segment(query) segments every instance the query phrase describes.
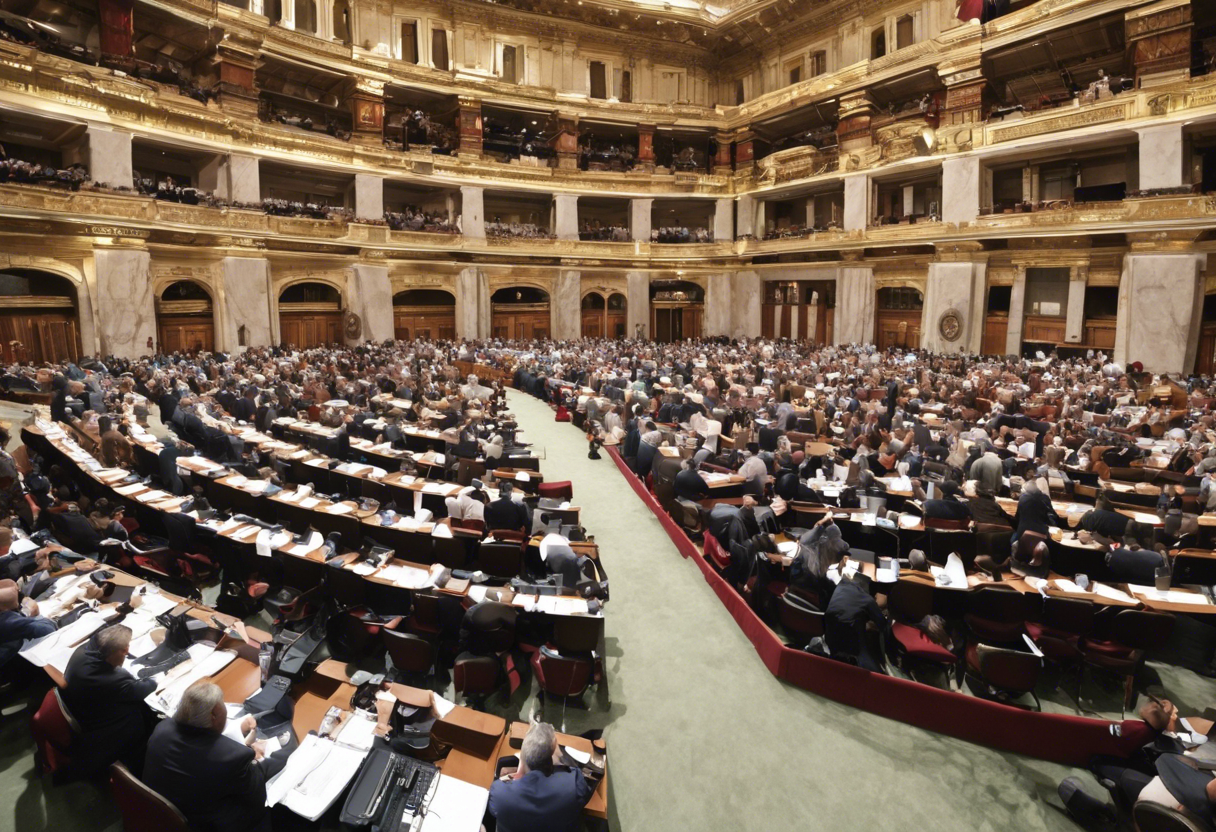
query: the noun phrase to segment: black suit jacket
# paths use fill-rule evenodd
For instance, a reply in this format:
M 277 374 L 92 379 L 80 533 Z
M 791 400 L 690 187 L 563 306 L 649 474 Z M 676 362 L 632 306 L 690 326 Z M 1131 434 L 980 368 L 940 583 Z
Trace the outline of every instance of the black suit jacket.
M 140 757 L 147 737 L 146 730 L 148 709 L 143 700 L 157 688 L 154 679 L 138 680 L 124 669 L 112 667 L 91 641 L 78 648 L 70 659 L 65 672 L 66 684 L 61 693 L 65 706 L 82 728 L 82 742 L 72 750 L 73 764 L 84 774 L 100 772 L 116 759 L 130 760 L 133 752 L 135 757 Z
M 500 498 L 487 504 L 484 511 L 484 519 L 487 529 L 492 530 L 496 529 L 513 530 L 522 528 L 526 530 L 530 529 L 529 513 L 526 504 L 518 503 L 509 498 Z
M 258 764 L 251 748 L 213 731 L 180 724 L 175 719 L 165 719 L 154 730 L 148 744 L 142 781 L 171 802 L 184 814 L 192 829 L 201 832 L 244 832 L 258 828 L 267 814 L 265 783 L 283 763 L 278 754 Z

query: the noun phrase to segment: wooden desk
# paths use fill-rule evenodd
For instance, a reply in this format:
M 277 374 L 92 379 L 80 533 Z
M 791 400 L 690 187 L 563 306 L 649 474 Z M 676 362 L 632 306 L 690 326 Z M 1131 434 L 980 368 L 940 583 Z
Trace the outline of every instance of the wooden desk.
M 494 756 L 495 761 L 501 757 L 517 756 L 530 726 L 523 722 L 513 722 L 507 732 L 501 739 Z M 607 763 L 605 759 L 604 765 L 605 773 L 590 798 L 583 811 L 586 816 L 602 819 L 607 819 L 607 801 L 608 779 Z M 591 741 L 584 738 L 558 732 L 556 736 L 559 745 L 592 755 L 593 759 L 599 756 L 594 749 Z

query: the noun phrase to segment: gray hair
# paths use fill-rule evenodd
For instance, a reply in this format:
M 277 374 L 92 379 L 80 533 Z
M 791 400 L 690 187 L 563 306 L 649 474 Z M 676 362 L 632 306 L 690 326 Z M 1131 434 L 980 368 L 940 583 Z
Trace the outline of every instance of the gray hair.
M 552 766 L 552 758 L 557 746 L 556 734 L 552 725 L 547 723 L 536 723 L 529 730 L 523 741 L 520 753 L 521 760 L 529 770 L 546 770 Z
M 129 648 L 133 630 L 126 626 L 121 624 L 115 624 L 100 631 L 95 640 L 102 655 L 108 657 L 118 650 L 125 650 Z
M 180 724 L 207 729 L 212 728 L 212 714 L 216 706 L 223 703 L 223 691 L 217 684 L 200 681 L 191 685 L 184 693 L 174 716 L 175 720 Z

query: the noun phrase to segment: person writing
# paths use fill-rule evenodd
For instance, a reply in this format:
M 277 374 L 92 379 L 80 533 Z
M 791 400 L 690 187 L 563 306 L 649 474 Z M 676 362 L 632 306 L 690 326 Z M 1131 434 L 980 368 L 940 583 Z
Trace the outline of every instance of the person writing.
M 505 774 L 491 785 L 487 812 L 496 819 L 498 832 L 524 832 L 543 829 L 549 832 L 572 832 L 580 828 L 581 812 L 595 789 L 579 769 L 557 765 L 558 747 L 556 732 L 551 724 L 536 723 L 524 738 L 519 757 L 519 768 L 513 772 Z

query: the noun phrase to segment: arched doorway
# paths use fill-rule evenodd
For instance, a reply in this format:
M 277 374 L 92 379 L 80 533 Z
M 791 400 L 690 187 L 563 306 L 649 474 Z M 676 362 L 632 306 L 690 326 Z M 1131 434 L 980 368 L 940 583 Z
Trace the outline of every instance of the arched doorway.
M 394 336 L 397 340 L 429 339 L 453 340 L 455 336 L 455 297 L 447 291 L 435 289 L 415 289 L 399 292 L 393 296 Z
M 686 281 L 669 280 L 652 282 L 650 288 L 651 312 L 651 335 L 655 341 L 668 342 L 700 337 L 704 305 L 704 290 L 696 284 Z
M 522 340 L 548 337 L 550 329 L 550 299 L 548 293 L 535 287 L 517 286 L 500 289 L 491 296 L 492 326 L 492 337 Z
M 55 363 L 79 360 L 82 354 L 80 339 L 75 287 L 69 279 L 47 272 L 24 269 L 0 270 L 0 354 L 5 362 Z
M 285 344 L 290 344 L 302 349 L 343 342 L 341 300 L 338 290 L 324 283 L 312 282 L 302 282 L 290 286 L 283 290 L 279 297 L 280 341 Z
M 605 336 L 607 306 L 604 296 L 598 292 L 590 292 L 582 298 L 581 312 L 582 318 L 581 331 L 583 338 L 601 338 Z
M 214 351 L 214 312 L 212 298 L 203 286 L 191 280 L 182 280 L 168 285 L 156 300 L 156 308 L 159 350 L 163 353 Z
M 918 289 L 907 287 L 888 287 L 877 290 L 877 302 L 876 325 L 877 333 L 876 344 L 881 351 L 893 347 L 904 349 L 919 349 L 920 341 L 923 301 L 923 295 Z
M 626 337 L 627 317 L 627 297 L 621 293 L 611 293 L 607 302 L 607 328 L 606 332 L 608 337 L 616 339 L 622 339 Z

